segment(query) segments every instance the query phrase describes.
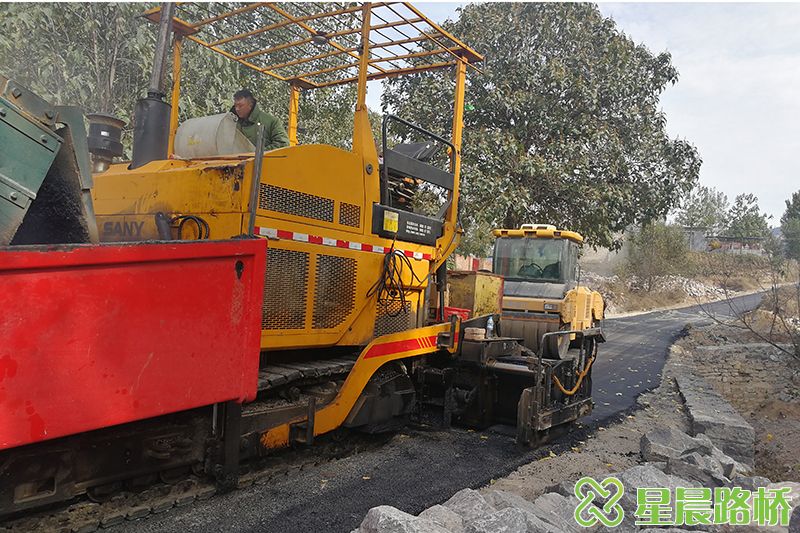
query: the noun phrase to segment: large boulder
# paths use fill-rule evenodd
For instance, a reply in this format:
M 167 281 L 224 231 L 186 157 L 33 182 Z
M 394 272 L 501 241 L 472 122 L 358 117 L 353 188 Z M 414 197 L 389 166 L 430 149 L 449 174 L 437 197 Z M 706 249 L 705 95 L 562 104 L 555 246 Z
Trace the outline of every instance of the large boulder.
M 486 501 L 498 510 L 513 508 L 521 510 L 525 513 L 525 517 L 529 533 L 558 533 L 562 531 L 550 523 L 543 520 L 536 515 L 537 508 L 533 503 L 518 495 L 510 492 L 495 490 L 486 495 Z
M 471 520 L 467 525 L 465 529 L 465 533 L 528 533 L 528 527 L 524 511 L 511 507 Z
M 429 520 L 449 531 L 453 533 L 462 533 L 464 529 L 463 521 L 460 515 L 448 508 L 441 505 L 435 505 L 418 514 L 418 517 Z
M 648 528 L 639 530 L 640 533 L 692 533 L 688 530 L 677 528 Z
M 598 526 L 587 528 L 579 526 L 575 520 L 575 510 L 579 503 L 579 500 L 573 496 L 567 497 L 557 493 L 546 493 L 536 499 L 533 503 L 532 512 L 539 518 L 545 522 L 555 527 L 559 531 L 580 533 L 578 532 L 590 532 L 596 530 Z
M 767 487 L 771 482 L 768 478 L 757 476 L 749 476 L 737 475 L 730 479 L 728 486 L 731 487 L 738 487 L 744 490 L 755 491 L 761 487 Z
M 356 531 L 359 533 L 449 533 L 448 530 L 429 520 L 423 518 L 419 518 L 390 506 L 380 506 L 370 509 L 360 526 Z
M 680 393 L 684 400 L 691 423 L 691 430 L 693 435 L 706 434 L 711 441 L 726 454 L 738 461 L 750 466 L 754 465 L 754 453 L 755 431 L 733 407 L 713 390 L 704 380 L 690 375 L 683 375 L 676 378 Z
M 694 481 L 705 487 L 721 487 L 726 485 L 729 481 L 723 474 L 723 468 L 721 464 L 711 457 L 702 455 L 696 452 L 692 452 L 679 458 L 669 458 L 664 473 L 685 479 Z
M 731 478 L 738 475 L 746 475 L 752 472 L 752 467 L 736 460 L 726 454 L 712 443 L 710 439 L 704 434 L 698 434 L 693 438 L 704 443 L 703 447 L 699 448 L 698 451 L 703 454 L 709 456 L 720 463 L 723 468 L 723 475 L 728 478 Z
M 625 512 L 625 517 L 620 527 L 622 531 L 634 531 L 638 529 L 635 525 L 635 518 L 634 514 L 638 506 L 637 497 L 637 489 L 658 487 L 669 489 L 672 495 L 677 487 L 698 487 L 699 483 L 667 474 L 648 464 L 631 467 L 621 472 L 617 476 L 624 486 L 624 493 L 619 502 Z
M 787 498 L 789 505 L 794 509 L 790 513 L 789 532 L 791 533 L 800 532 L 800 516 L 797 511 L 800 509 L 800 483 L 787 481 L 785 482 L 781 482 L 771 483 L 767 486 L 767 490 L 774 490 L 784 488 L 789 488 L 790 490 Z
M 479 492 L 468 488 L 458 492 L 442 505 L 462 517 L 465 522 L 473 519 L 491 514 L 497 510 L 489 504 Z
M 800 533 L 800 504 L 798 504 L 794 509 L 790 519 L 790 523 L 788 529 L 788 533 Z
M 677 458 L 685 454 L 697 451 L 705 451 L 706 442 L 697 440 L 683 432 L 674 428 L 668 427 L 658 427 L 642 435 L 640 442 L 640 450 L 643 460 L 649 462 L 657 462 L 666 461 L 671 458 Z

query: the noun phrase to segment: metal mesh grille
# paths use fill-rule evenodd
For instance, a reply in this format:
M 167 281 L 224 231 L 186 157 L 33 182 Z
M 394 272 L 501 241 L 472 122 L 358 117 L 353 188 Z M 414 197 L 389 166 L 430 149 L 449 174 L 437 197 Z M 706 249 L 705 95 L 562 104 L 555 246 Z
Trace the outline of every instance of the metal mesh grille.
M 333 222 L 334 206 L 334 200 L 262 183 L 259 188 L 259 208 L 329 222 Z
M 359 205 L 342 202 L 340 205 L 339 214 L 339 224 L 354 227 L 360 227 L 360 218 L 361 210 Z
M 317 260 L 316 275 L 316 283 L 314 299 L 313 329 L 327 329 L 334 328 L 342 324 L 353 310 L 355 303 L 356 269 L 357 263 L 356 259 L 328 255 L 319 255 Z
M 264 292 L 264 298 L 262 320 L 262 329 L 274 330 L 279 329 L 304 329 L 307 293 L 308 271 L 309 258 L 308 253 L 272 248 L 268 250 Z
M 410 303 L 406 302 L 405 306 L 401 306 L 399 299 L 382 304 L 378 303 L 374 333 L 374 337 L 407 330 L 414 327 L 413 318 L 410 307 Z

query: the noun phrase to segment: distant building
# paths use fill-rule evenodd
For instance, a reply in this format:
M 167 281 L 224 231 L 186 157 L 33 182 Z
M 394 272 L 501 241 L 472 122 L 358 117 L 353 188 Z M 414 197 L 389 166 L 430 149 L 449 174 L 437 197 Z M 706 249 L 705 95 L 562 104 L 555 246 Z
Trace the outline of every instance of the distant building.
M 690 251 L 697 252 L 711 252 L 741 254 L 764 255 L 763 238 L 757 237 L 734 237 L 718 235 L 714 235 L 711 228 L 705 227 L 692 227 L 684 226 L 682 228 L 685 234 Z
M 474 256 L 465 256 L 456 254 L 454 257 L 454 270 L 463 271 L 477 271 L 481 270 L 492 271 L 493 261 L 491 257 L 486 258 L 482 258 Z
M 718 236 L 707 236 L 709 244 L 709 251 L 736 254 L 741 254 L 764 255 L 763 244 L 763 238 L 757 237 L 740 237 Z
M 709 245 L 708 236 L 711 231 L 711 228 L 705 227 L 693 227 L 683 226 L 682 228 L 687 238 L 687 243 L 691 252 L 702 252 L 709 251 Z

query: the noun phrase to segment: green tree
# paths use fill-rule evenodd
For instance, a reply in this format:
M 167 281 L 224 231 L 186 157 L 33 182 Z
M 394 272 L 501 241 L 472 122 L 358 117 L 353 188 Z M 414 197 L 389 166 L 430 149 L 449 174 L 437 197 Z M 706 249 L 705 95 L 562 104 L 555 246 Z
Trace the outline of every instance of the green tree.
M 139 16 L 155 3 L 36 3 L 24 4 L 0 3 L 0 71 L 54 103 L 79 105 L 86 112 L 111 113 L 127 122 L 125 144 L 130 145 L 134 104 L 147 91 L 158 27 Z M 225 111 L 231 107 L 231 96 L 238 88 L 249 87 L 266 109 L 287 123 L 289 88 L 285 83 L 257 73 L 187 40 L 183 47 L 179 116 L 181 120 Z M 322 142 L 342 147 L 350 147 L 355 99 L 354 86 L 303 92 L 299 114 L 300 142 Z M 235 19 L 228 31 L 235 33 L 252 29 L 246 20 Z M 219 4 L 216 9 L 234 9 L 234 4 Z M 170 64 L 166 86 L 171 86 Z
M 792 259 L 800 260 L 800 190 L 793 193 L 791 198 L 786 201 L 786 210 L 781 218 L 781 231 L 784 240 L 786 256 Z
M 25 4 L 5 3 L 0 6 L 0 71 L 54 103 L 79 105 L 86 111 L 112 113 L 129 122 L 136 99 L 144 95 L 152 62 L 155 34 L 155 27 L 135 18 L 143 9 L 142 4 L 106 3 L 69 3 L 59 4 L 37 3 Z
M 768 216 L 764 213 L 762 213 L 758 205 L 758 198 L 752 194 L 748 193 L 738 195 L 728 213 L 728 224 L 724 233 L 728 236 L 739 238 L 764 238 L 769 231 Z
M 716 232 L 725 228 L 729 203 L 726 195 L 712 187 L 700 186 L 693 190 L 683 203 L 677 214 L 676 222 L 681 225 L 689 227 L 706 227 Z
M 685 234 L 681 228 L 656 221 L 647 224 L 632 233 L 630 237 L 630 248 L 625 267 L 628 274 L 635 276 L 645 291 L 650 292 L 656 287 L 660 278 L 679 273 L 686 263 L 689 249 Z
M 788 220 L 793 219 L 800 219 L 800 190 L 793 193 L 790 199 L 785 201 L 786 209 L 781 219 L 782 223 Z
M 642 45 L 637 45 L 590 4 L 524 3 L 474 3 L 463 8 L 457 21 L 446 26 L 487 57 L 476 72 L 469 72 L 463 151 L 462 221 L 468 234 L 463 243 L 479 242 L 469 234 L 487 226 L 515 227 L 524 222 L 545 222 L 580 231 L 592 245 L 617 247 L 622 243 L 617 235 L 630 225 L 662 217 L 694 186 L 701 162 L 695 148 L 684 140 L 668 138 L 665 129 L 666 118 L 659 108 L 659 98 L 664 89 L 678 80 L 668 52 L 655 55 Z M 452 120 L 452 104 L 441 96 L 452 88 L 453 79 L 421 74 L 386 81 L 382 106 L 437 133 L 446 133 Z

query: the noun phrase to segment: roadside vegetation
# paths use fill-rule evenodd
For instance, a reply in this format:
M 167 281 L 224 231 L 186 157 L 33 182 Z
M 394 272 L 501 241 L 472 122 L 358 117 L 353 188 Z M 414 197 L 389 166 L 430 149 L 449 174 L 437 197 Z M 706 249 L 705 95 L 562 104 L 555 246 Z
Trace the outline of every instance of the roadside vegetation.
M 787 304 L 794 297 L 788 294 L 793 286 L 795 296 L 800 279 L 798 271 L 800 225 L 800 190 L 786 202 L 787 208 L 781 220 L 781 233 L 777 238 L 769 228 L 769 218 L 758 208 L 758 200 L 753 194 L 740 194 L 731 206 L 725 196 L 712 188 L 699 187 L 687 199 L 675 217 L 675 223 L 656 222 L 634 229 L 627 234 L 628 248 L 626 258 L 616 270 L 615 275 L 607 278 L 588 276 L 589 282 L 604 294 L 612 312 L 636 311 L 733 297 L 739 293 L 751 291 L 770 291 L 772 306 L 778 313 L 777 323 L 785 314 L 790 319 L 797 316 L 797 306 Z M 691 230 L 699 230 L 705 239 L 704 249 L 690 249 Z M 722 239 L 742 247 L 733 249 L 724 247 Z

